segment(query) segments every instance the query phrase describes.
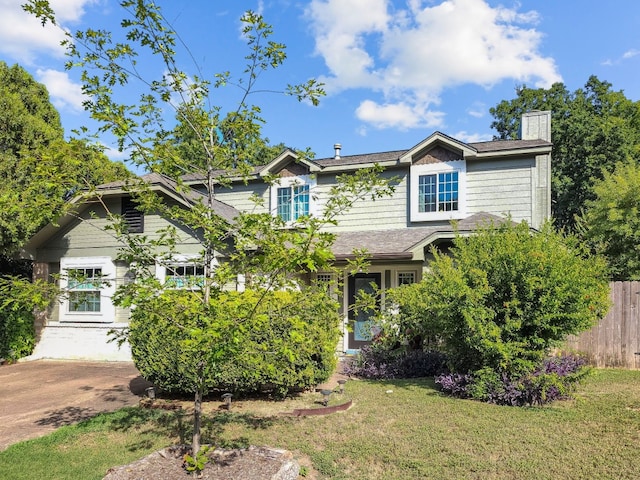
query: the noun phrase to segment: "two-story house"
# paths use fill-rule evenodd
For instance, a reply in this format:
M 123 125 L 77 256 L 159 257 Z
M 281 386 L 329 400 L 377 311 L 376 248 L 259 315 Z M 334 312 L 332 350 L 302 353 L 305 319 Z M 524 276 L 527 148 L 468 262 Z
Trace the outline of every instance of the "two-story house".
M 532 228 L 538 228 L 550 215 L 550 175 L 551 161 L 550 112 L 528 112 L 522 117 L 522 138 L 512 140 L 465 143 L 437 131 L 408 150 L 342 156 L 340 145 L 336 145 L 334 157 L 311 160 L 300 158 L 288 149 L 268 164 L 257 168 L 249 179 L 216 188 L 216 212 L 230 221 L 239 211 L 257 208 L 250 196 L 262 197 L 263 209 L 288 221 L 320 211 L 336 176 L 377 164 L 385 168 L 382 175 L 395 179 L 395 190 L 392 196 L 373 201 L 361 201 L 341 216 L 333 230 L 337 235 L 333 251 L 338 265 L 353 255 L 354 249 L 366 249 L 372 265 L 368 271 L 343 278 L 343 286 L 344 337 L 337 349 L 342 352 L 353 352 L 368 342 L 371 330 L 363 316 L 355 318 L 349 307 L 358 291 L 377 285 L 383 293 L 390 288 L 421 280 L 428 264 L 431 245 L 446 249 L 455 235 L 452 220 L 456 221 L 459 233 L 470 233 L 483 221 L 510 215 L 513 221 L 527 221 Z M 37 322 L 40 339 L 34 357 L 125 359 L 129 356 L 128 350 L 118 351 L 106 341 L 107 330 L 126 326 L 129 312 L 112 306 L 111 297 L 119 282 L 127 281 L 128 265 L 115 260 L 119 245 L 103 228 L 107 222 L 105 209 L 125 216 L 131 227 L 151 235 L 172 220 L 155 215 L 140 215 L 134 208 L 121 184 L 102 186 L 101 201 L 79 203 L 75 215 L 62 218 L 56 226 L 50 224 L 33 237 L 24 249 L 24 256 L 34 260 L 34 274 L 44 278 L 53 273 L 76 272 L 84 277 L 105 276 L 113 280 L 106 285 L 84 281 L 81 285 L 62 284 L 69 293 Z M 194 174 L 183 179 L 193 190 L 187 194 L 178 191 L 173 183 L 162 176 L 152 174 L 144 178 L 160 195 L 187 208 L 201 195 L 202 179 Z M 200 244 L 187 230 L 179 230 L 184 263 L 168 271 L 159 267 L 156 275 L 163 279 L 178 272 L 197 274 L 198 266 L 188 261 L 200 251 Z M 75 290 L 81 290 L 82 300 L 74 302 Z M 275 183 L 264 182 L 265 176 L 278 178 Z

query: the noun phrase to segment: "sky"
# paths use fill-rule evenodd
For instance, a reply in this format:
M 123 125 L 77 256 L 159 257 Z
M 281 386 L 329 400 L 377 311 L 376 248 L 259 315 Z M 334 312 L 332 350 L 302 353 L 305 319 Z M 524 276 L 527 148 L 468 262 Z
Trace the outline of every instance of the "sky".
M 591 74 L 611 83 L 614 90 L 623 90 L 628 99 L 640 101 L 640 3 L 636 0 L 447 0 L 156 0 L 186 47 L 179 50 L 177 61 L 187 74 L 209 77 L 229 70 L 236 80 L 241 77 L 247 52 L 239 18 L 246 9 L 262 14 L 273 29 L 272 40 L 287 45 L 287 60 L 282 67 L 263 76 L 252 100 L 261 107 L 265 123 L 262 131 L 272 144 L 282 143 L 293 148 L 309 148 L 320 158 L 334 156 L 333 144 L 342 144 L 342 155 L 409 149 L 437 130 L 465 142 L 491 140 L 495 134 L 489 109 L 501 101 L 513 99 L 518 86 L 546 88 L 561 81 L 571 92 L 584 86 Z M 27 0 L 0 0 L 0 60 L 23 67 L 48 88 L 52 103 L 58 108 L 66 134 L 81 126 L 96 127 L 83 108 L 79 70 L 66 70 L 61 30 L 50 27 L 43 28 L 38 21 L 22 11 L 20 4 Z M 121 35 L 120 21 L 125 15 L 117 0 L 49 0 L 61 26 L 72 31 L 85 28 L 105 29 Z M 275 93 L 286 85 L 305 82 L 312 77 L 324 83 L 327 94 L 318 107 Z M 213 91 L 212 103 L 227 109 L 237 104 L 241 92 L 232 86 Z M 162 68 L 141 57 L 140 70 L 150 80 L 163 74 Z M 112 138 L 101 138 L 112 160 L 126 160 L 127 152 L 117 152 Z M 122 94 L 123 101 L 134 101 L 138 86 L 130 85 Z M 175 116 L 167 109 L 168 118 Z

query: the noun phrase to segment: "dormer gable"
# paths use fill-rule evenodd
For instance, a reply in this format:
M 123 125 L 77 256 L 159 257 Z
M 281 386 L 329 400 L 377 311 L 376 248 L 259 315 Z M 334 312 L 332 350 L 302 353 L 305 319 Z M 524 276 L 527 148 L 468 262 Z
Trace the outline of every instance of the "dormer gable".
M 439 161 L 448 162 L 446 161 L 462 160 L 469 157 L 473 157 L 477 155 L 477 150 L 468 144 L 455 139 L 440 132 L 434 132 L 434 133 L 404 153 L 400 158 L 400 163 L 410 164 L 414 165 L 419 164 L 435 163 Z
M 464 218 L 466 214 L 466 158 L 475 156 L 477 152 L 474 148 L 439 132 L 436 132 L 405 153 L 401 158 L 402 162 L 410 165 L 409 198 L 410 221 L 414 223 L 449 220 Z
M 259 175 L 263 178 L 269 176 L 289 177 L 306 176 L 321 171 L 321 167 L 309 159 L 302 158 L 295 152 L 291 149 L 287 148 L 273 160 L 262 168 Z

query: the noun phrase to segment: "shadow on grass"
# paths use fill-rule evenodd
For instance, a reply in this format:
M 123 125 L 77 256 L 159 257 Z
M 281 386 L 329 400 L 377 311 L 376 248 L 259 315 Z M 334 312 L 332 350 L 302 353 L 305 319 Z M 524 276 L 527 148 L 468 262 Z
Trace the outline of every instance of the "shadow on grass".
M 153 435 L 177 439 L 179 444 L 190 444 L 193 431 L 192 414 L 181 409 L 171 411 L 138 407 L 125 407 L 115 412 L 95 415 L 92 411 L 91 417 L 79 423 L 77 428 L 92 430 L 103 428 L 110 430 L 124 432 L 136 429 Z M 253 429 L 267 429 L 287 419 L 276 417 L 260 417 L 249 414 L 220 411 L 210 415 L 204 415 L 202 422 L 202 442 L 215 444 L 220 447 L 229 448 L 249 447 L 249 442 L 247 438 L 243 437 L 222 441 L 221 439 L 228 428 L 239 427 Z M 130 448 L 134 449 L 147 448 L 145 444 L 135 445 Z M 79 415 L 90 412 L 75 412 Z

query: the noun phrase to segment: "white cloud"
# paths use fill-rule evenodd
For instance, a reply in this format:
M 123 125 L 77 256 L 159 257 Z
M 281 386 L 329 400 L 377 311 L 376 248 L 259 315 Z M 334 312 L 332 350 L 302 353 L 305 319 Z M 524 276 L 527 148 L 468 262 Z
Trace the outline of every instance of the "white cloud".
M 379 104 L 370 100 L 364 100 L 356 110 L 356 114 L 357 118 L 379 129 L 390 128 L 397 128 L 401 130 L 406 130 L 416 128 L 431 128 L 441 126 L 444 115 L 442 112 L 428 110 L 426 104 L 412 104 L 403 102 Z
M 442 121 L 442 113 L 430 111 L 444 89 L 466 84 L 477 84 L 489 88 L 507 78 L 544 88 L 561 79 L 553 59 L 541 55 L 539 51 L 542 35 L 534 27 L 540 19 L 536 12 L 522 12 L 500 6 L 492 7 L 484 0 L 447 0 L 436 5 L 425 0 L 408 0 L 403 8 L 394 8 L 401 2 L 388 0 L 312 0 L 306 13 L 315 35 L 317 53 L 323 57 L 330 73 L 324 80 L 329 94 L 345 89 L 363 88 L 373 90 L 382 96 L 382 101 L 367 99 L 357 109 L 358 117 L 380 128 L 398 127 L 403 129 L 437 125 Z M 404 115 L 418 113 L 422 117 L 408 120 Z
M 387 12 L 387 0 L 313 0 L 305 13 L 310 19 L 316 42 L 316 52 L 323 57 L 333 76 L 320 79 L 333 91 L 348 88 L 355 88 L 363 86 L 381 86 L 381 80 L 372 69 L 376 62 L 367 49 L 367 41 L 385 32 L 392 20 Z
M 124 162 L 130 158 L 130 152 L 125 150 L 126 151 L 121 151 L 113 147 L 103 143 L 102 145 L 104 154 L 112 161 L 120 161 Z
M 37 69 L 36 76 L 38 81 L 46 85 L 50 95 L 52 102 L 56 108 L 70 110 L 74 112 L 78 112 L 83 111 L 82 103 L 86 97 L 83 95 L 81 85 L 72 81 L 67 73 L 51 69 Z
M 636 49 L 631 49 L 624 52 L 622 56 L 615 60 L 609 59 L 606 60 L 601 63 L 604 66 L 612 66 L 619 65 L 623 62 L 630 59 L 640 55 L 640 50 Z
M 492 140 L 493 138 L 492 134 L 469 133 L 465 131 L 459 131 L 453 135 L 453 137 L 462 141 L 466 143 L 472 143 L 488 141 Z
M 59 57 L 65 55 L 60 43 L 65 37 L 61 29 L 49 24 L 43 27 L 38 19 L 23 11 L 21 7 L 23 1 L 13 0 L 0 0 L 0 47 L 0 54 L 13 59 L 23 65 L 32 65 L 39 54 L 52 55 Z M 56 14 L 58 23 L 62 25 L 78 22 L 84 13 L 84 8 L 88 5 L 98 3 L 98 0 L 50 0 L 50 5 Z
M 467 114 L 475 118 L 481 118 L 485 116 L 487 110 L 485 104 L 481 102 L 474 102 L 472 106 L 467 109 Z

